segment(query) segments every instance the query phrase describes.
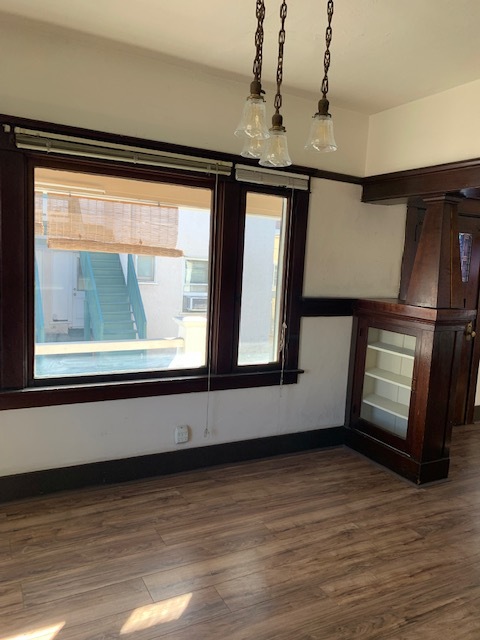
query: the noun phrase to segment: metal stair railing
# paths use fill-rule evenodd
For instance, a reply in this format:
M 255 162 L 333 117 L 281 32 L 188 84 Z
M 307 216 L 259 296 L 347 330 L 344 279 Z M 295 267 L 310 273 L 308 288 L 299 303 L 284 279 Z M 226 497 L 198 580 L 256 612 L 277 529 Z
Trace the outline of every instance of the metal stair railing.
M 81 251 L 80 254 L 80 262 L 82 271 L 86 284 L 86 299 L 88 307 L 89 324 L 91 324 L 92 331 L 94 340 L 104 340 L 104 334 L 105 324 L 102 312 L 91 260 L 89 253 Z
M 142 298 L 134 265 L 133 255 L 129 254 L 128 256 L 127 279 L 127 287 L 128 295 L 131 305 L 139 339 L 145 339 L 147 336 L 147 321 Z

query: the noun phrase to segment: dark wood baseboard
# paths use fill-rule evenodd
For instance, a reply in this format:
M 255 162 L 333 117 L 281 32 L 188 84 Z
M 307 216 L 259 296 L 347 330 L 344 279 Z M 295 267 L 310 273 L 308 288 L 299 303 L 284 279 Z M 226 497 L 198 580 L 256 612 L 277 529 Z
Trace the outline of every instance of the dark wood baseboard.
M 209 446 L 107 461 L 0 477 L 0 503 L 65 490 L 77 489 L 88 486 L 125 482 L 150 477 L 170 474 L 223 464 L 233 463 L 320 448 L 338 446 L 344 443 L 344 426 L 310 431 Z
M 474 408 L 473 417 L 473 421 L 476 422 L 480 421 L 480 406 L 475 406 Z
M 345 444 L 351 448 L 359 452 L 378 463 L 390 469 L 418 485 L 447 478 L 448 474 L 450 459 L 444 458 L 428 462 L 420 462 L 413 459 L 405 453 L 391 447 L 362 432 L 349 428 L 345 428 Z

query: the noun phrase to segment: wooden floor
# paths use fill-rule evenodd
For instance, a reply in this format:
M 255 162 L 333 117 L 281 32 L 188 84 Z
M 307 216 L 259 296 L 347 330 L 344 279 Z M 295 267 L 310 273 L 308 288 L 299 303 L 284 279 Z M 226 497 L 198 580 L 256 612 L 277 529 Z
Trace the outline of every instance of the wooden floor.
M 480 425 L 455 429 L 450 481 L 418 489 L 345 448 L 300 454 L 121 485 L 84 490 L 0 505 L 0 640 L 104 640 L 116 638 L 186 640 L 333 640 L 337 639 L 454 640 L 480 639 Z

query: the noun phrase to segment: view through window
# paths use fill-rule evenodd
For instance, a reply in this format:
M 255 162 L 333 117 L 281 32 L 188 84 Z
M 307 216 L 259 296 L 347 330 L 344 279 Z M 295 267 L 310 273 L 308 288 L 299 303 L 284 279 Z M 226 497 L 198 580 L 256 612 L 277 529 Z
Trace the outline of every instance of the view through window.
M 287 199 L 280 196 L 248 192 L 247 197 L 244 242 L 244 247 L 238 364 L 243 365 L 277 362 L 279 358 L 279 333 L 281 322 L 286 216 Z
M 82 173 L 37 168 L 35 172 L 35 345 L 34 376 L 39 378 L 198 368 L 206 365 L 207 351 L 208 268 L 210 252 L 210 227 L 212 192 L 208 189 Z M 195 294 L 191 302 L 185 303 L 185 295 Z

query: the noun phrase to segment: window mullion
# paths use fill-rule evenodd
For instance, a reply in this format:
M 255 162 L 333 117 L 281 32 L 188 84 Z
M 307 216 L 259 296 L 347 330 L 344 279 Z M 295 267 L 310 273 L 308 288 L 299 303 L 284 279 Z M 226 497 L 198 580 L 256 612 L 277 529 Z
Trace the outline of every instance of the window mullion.
M 238 293 L 239 279 L 239 265 L 243 243 L 243 232 L 245 201 L 245 194 L 240 185 L 234 182 L 226 181 L 219 184 L 216 216 L 216 232 L 214 241 L 213 279 L 214 289 L 211 293 L 214 297 L 213 314 L 211 322 L 212 340 L 212 371 L 218 375 L 231 373 L 235 367 L 235 362 L 238 345 L 238 331 L 239 297 Z
M 286 306 L 286 319 L 287 329 L 286 342 L 287 346 L 285 367 L 292 370 L 298 368 L 301 315 L 300 304 L 303 288 L 304 271 L 309 199 L 309 191 L 295 191 L 292 196 L 291 213 L 292 219 L 289 223 L 291 227 L 287 259 L 289 264 L 286 274 L 284 289 L 287 293 L 285 302 Z

